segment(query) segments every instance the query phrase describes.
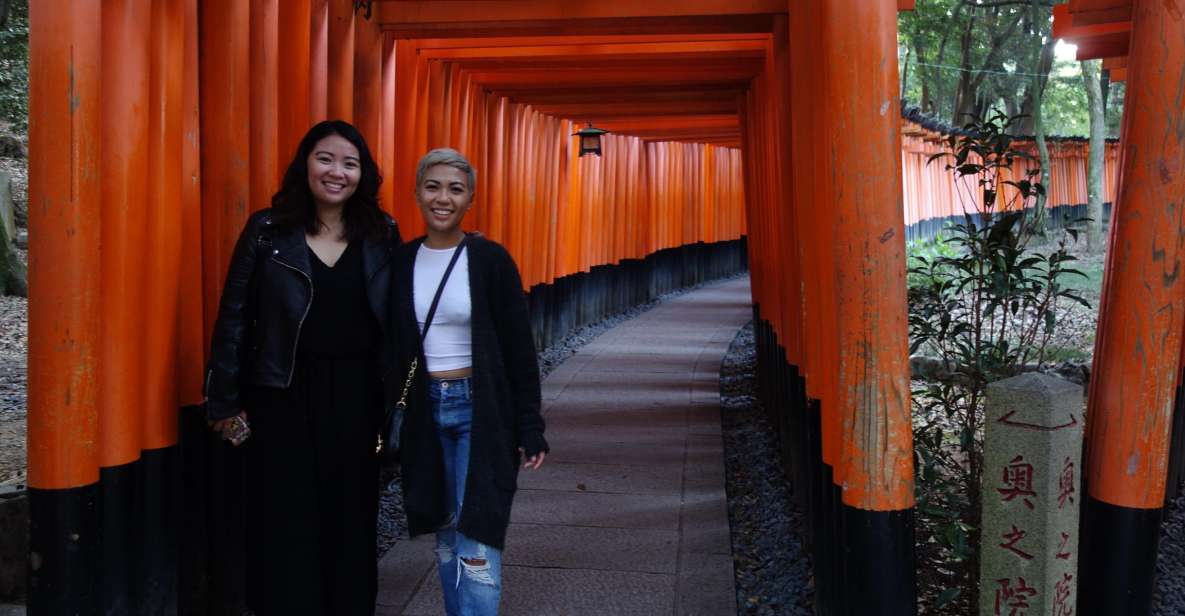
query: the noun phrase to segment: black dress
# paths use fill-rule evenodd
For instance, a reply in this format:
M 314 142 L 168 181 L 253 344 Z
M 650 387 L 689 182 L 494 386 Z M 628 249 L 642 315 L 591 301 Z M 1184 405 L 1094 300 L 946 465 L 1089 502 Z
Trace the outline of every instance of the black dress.
M 374 450 L 382 403 L 377 361 L 381 331 L 366 296 L 361 245 L 353 241 L 331 269 L 309 249 L 313 286 L 312 303 L 300 329 L 292 383 L 288 389 L 255 387 L 245 393 L 253 435 L 246 441 L 248 469 L 247 603 L 258 616 L 325 615 L 373 615 L 377 587 L 376 536 L 378 465 Z

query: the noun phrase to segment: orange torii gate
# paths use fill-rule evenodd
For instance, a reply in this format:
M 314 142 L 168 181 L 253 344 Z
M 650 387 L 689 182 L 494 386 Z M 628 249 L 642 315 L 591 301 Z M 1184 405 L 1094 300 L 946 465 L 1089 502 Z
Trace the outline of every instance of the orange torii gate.
M 1181 377 L 1182 334 L 1185 329 L 1185 284 L 1179 276 L 1185 254 L 1185 217 L 1185 97 L 1185 5 L 1176 1 L 1126 0 L 1073 0 L 1055 8 L 1055 34 L 1078 44 L 1078 59 L 1103 59 L 1113 78 L 1127 82 L 1118 193 L 1113 215 L 1088 404 L 1080 572 L 1080 611 L 1093 614 L 1144 613 L 1150 610 L 1160 523 L 1167 490 L 1174 403 Z

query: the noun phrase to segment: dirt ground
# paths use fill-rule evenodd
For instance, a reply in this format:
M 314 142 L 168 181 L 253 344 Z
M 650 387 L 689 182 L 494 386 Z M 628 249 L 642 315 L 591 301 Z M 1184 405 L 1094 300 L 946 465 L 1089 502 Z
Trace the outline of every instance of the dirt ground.
M 25 298 L 0 296 L 0 485 L 25 484 L 26 470 L 26 413 L 28 324 L 28 304 Z M 0 170 L 9 173 L 12 177 L 13 196 L 20 208 L 26 202 L 27 188 L 27 170 L 26 161 L 22 159 L 0 158 Z M 27 264 L 27 253 L 17 248 L 17 256 Z

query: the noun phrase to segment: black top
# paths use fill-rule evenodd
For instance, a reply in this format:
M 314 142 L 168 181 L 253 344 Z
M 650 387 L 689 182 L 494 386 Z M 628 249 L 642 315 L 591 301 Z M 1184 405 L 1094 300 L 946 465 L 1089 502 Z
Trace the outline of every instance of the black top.
M 357 242 L 351 242 L 332 268 L 324 264 L 312 249 L 308 248 L 313 284 L 313 298 L 299 334 L 297 356 L 324 359 L 366 359 L 374 357 L 378 350 L 381 336 L 378 322 L 369 304 L 366 292 L 362 262 L 362 252 Z

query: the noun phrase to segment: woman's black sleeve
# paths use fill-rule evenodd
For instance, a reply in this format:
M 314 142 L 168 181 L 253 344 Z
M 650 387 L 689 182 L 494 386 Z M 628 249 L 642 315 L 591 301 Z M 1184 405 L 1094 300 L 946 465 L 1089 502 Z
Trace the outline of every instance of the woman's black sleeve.
M 526 299 L 518 269 L 510 255 L 502 249 L 504 258 L 500 260 L 496 295 L 492 304 L 499 311 L 494 316 L 494 324 L 497 329 L 515 407 L 515 427 L 518 443 L 528 457 L 550 450 L 544 435 L 545 423 L 541 414 L 541 390 L 538 363 L 532 335 Z
M 248 325 L 252 317 L 247 314 L 250 308 L 250 290 L 253 286 L 251 281 L 256 263 L 257 241 L 262 215 L 257 213 L 251 217 L 239 237 L 234 249 L 220 301 L 218 315 L 213 328 L 210 357 L 205 381 L 206 411 L 208 419 L 215 420 L 237 415 L 242 409 L 240 398 L 240 382 Z

